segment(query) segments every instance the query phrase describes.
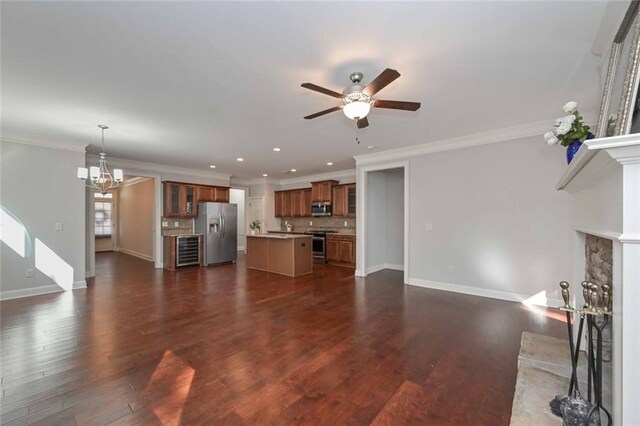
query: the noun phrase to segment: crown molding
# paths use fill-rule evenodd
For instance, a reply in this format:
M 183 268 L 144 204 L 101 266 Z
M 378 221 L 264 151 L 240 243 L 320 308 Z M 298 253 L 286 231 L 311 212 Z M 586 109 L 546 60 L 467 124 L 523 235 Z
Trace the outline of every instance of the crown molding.
M 153 178 L 149 177 L 145 177 L 138 176 L 125 180 L 121 186 L 122 187 L 127 187 L 131 186 L 151 180 L 153 180 Z
M 535 136 L 539 136 L 543 142 L 542 135 L 553 127 L 553 120 L 546 120 L 537 122 L 491 131 L 442 140 L 401 148 L 354 156 L 357 166 L 389 161 L 403 160 L 412 157 L 460 149 L 477 146 L 520 139 Z M 593 115 L 593 112 L 588 112 L 585 116 Z
M 25 140 L 3 137 L 0 140 L 0 141 L 5 142 L 12 143 L 35 146 L 40 147 L 52 149 L 62 150 L 74 152 L 84 153 L 86 152 L 86 148 L 89 144 L 82 143 L 70 144 L 60 144 L 28 140 Z
M 356 168 L 352 169 L 338 171 L 322 173 L 321 174 L 309 175 L 286 179 L 279 180 L 279 185 L 289 185 L 294 184 L 305 183 L 309 184 L 315 181 L 330 180 L 332 179 L 339 180 L 342 178 L 356 177 Z
M 143 162 L 112 157 L 107 157 L 108 162 L 111 167 L 121 168 L 125 170 L 133 170 L 150 173 L 154 175 L 173 174 L 212 179 L 219 179 L 229 181 L 231 175 L 218 172 L 202 171 L 186 168 L 153 163 Z M 87 154 L 87 161 L 97 161 L 99 157 L 93 154 Z

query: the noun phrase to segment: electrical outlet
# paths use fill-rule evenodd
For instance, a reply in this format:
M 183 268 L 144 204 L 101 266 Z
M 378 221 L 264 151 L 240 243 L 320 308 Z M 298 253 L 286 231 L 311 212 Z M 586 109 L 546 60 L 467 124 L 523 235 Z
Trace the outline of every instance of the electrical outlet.
M 449 265 L 447 269 L 448 269 L 448 273 L 452 274 L 454 271 L 454 267 L 453 265 Z
M 179 222 L 177 221 L 174 222 L 174 227 L 178 227 L 179 226 Z
M 26 269 L 25 272 L 25 277 L 28 278 L 33 278 L 35 273 L 34 269 Z
M 168 227 L 168 221 L 163 221 L 162 223 L 162 227 Z
M 433 224 L 429 223 L 426 223 L 424 226 L 424 230 L 427 231 L 432 231 L 433 229 Z
M 344 221 L 344 227 L 347 227 L 348 226 L 348 222 L 346 221 Z
M 62 231 L 63 229 L 63 223 L 55 223 L 55 230 L 58 231 Z
M 285 226 L 288 225 L 288 221 L 285 220 Z
M 309 221 L 309 226 L 313 226 L 313 221 Z

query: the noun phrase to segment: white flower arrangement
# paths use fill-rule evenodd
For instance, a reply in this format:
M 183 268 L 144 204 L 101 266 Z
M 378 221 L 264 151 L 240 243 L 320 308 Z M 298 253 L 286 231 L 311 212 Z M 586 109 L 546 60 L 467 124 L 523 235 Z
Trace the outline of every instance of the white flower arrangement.
M 577 103 L 573 101 L 569 101 L 563 107 L 563 111 L 569 115 L 559 118 L 555 122 L 555 130 L 547 132 L 543 136 L 549 145 L 555 145 L 559 143 L 563 146 L 569 145 L 577 140 L 582 142 L 591 137 L 590 127 L 583 123 L 583 118 L 579 113 L 577 109 Z

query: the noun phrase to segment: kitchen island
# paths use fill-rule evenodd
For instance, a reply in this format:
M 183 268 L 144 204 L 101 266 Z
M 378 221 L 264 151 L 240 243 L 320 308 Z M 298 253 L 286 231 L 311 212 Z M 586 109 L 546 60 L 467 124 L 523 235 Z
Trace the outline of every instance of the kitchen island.
M 261 234 L 263 235 L 247 236 L 247 267 L 251 269 L 256 269 L 293 277 L 313 273 L 312 236 L 308 235 L 292 234 Z

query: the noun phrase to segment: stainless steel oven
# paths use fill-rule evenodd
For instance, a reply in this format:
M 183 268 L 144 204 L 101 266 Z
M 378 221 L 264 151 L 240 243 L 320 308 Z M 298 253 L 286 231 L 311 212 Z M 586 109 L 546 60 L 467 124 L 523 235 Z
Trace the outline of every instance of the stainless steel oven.
M 309 231 L 304 233 L 312 236 L 312 249 L 313 257 L 321 259 L 325 263 L 327 263 L 327 253 L 326 234 L 334 231 Z
M 314 258 L 320 258 L 326 261 L 326 237 L 323 235 L 313 235 L 312 242 L 312 250 Z
M 331 203 L 327 202 L 315 202 L 317 203 L 312 203 L 311 208 L 311 215 L 314 216 L 331 216 L 332 212 L 331 207 Z

